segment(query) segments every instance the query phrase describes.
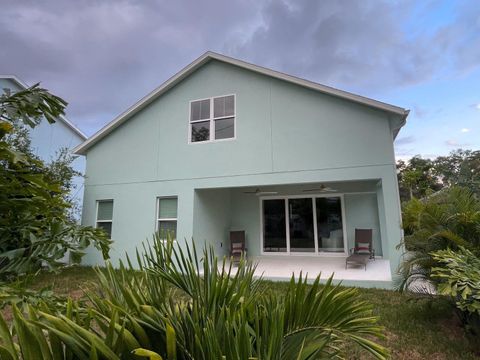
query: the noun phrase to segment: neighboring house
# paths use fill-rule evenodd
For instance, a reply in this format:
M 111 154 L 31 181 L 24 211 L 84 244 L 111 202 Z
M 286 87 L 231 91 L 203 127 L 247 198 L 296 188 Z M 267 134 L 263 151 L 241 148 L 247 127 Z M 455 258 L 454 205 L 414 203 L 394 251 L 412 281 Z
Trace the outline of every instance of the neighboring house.
M 56 159 L 58 152 L 61 148 L 65 148 L 72 149 L 87 139 L 87 137 L 65 117 L 61 115 L 54 124 L 50 124 L 45 120 L 33 129 L 30 129 L 31 145 L 34 153 L 46 162 Z M 13 75 L 0 75 L 0 90 L 3 94 L 4 89 L 10 89 L 13 93 L 28 88 L 26 84 Z M 71 195 L 77 202 L 81 206 L 83 202 L 83 177 L 76 177 L 74 180 L 75 189 L 73 190 Z M 72 165 L 74 169 L 84 174 L 85 170 L 85 157 L 76 157 Z
M 366 270 L 348 269 L 336 277 L 354 280 L 379 280 L 380 286 L 388 286 L 399 264 L 401 252 L 397 247 L 402 238 L 400 206 L 393 143 L 409 112 L 405 109 L 335 89 L 214 53 L 207 52 L 115 119 L 74 150 L 76 154 L 86 155 L 87 159 L 83 224 L 106 228 L 114 241 L 112 259 L 122 258 L 126 252 L 132 254 L 141 243 L 159 229 L 172 229 L 180 243 L 193 237 L 197 244 L 211 243 L 219 255 L 229 255 L 229 231 L 246 230 L 248 256 L 273 265 L 272 277 L 290 265 L 297 271 L 308 266 L 321 271 L 323 266 L 339 266 L 342 270 L 348 249 L 353 247 L 355 228 L 373 228 L 374 245 L 379 259 Z M 85 259 L 88 264 L 101 262 L 100 255 L 92 250 Z M 384 273 L 380 278 L 375 269 L 382 264 Z

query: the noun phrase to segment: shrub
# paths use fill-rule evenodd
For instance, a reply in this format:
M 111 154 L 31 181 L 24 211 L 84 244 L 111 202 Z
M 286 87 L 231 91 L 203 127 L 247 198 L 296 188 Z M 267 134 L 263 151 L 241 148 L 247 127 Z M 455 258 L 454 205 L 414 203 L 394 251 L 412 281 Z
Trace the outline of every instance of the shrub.
M 454 187 L 440 192 L 424 199 L 413 199 L 403 205 L 403 222 L 405 233 L 405 237 L 403 245 L 407 251 L 400 268 L 401 278 L 400 289 L 406 289 L 418 280 L 431 282 L 435 286 L 437 279 L 431 277 L 432 268 L 442 266 L 431 254 L 432 252 L 449 248 L 455 250 L 462 246 L 480 255 L 480 203 L 474 193 L 467 189 L 458 187 Z
M 464 248 L 454 251 L 450 249 L 435 252 L 431 253 L 434 259 L 444 266 L 432 268 L 432 277 L 439 280 L 438 290 L 440 294 L 451 296 L 455 301 L 458 308 L 462 311 L 474 314 L 480 315 L 480 259 L 470 251 Z
M 224 260 L 220 264 L 212 249 L 205 249 L 202 255 L 197 254 L 194 244 L 183 249 L 174 247 L 171 241 L 165 243 L 156 236 L 152 247 L 145 246 L 144 254 L 136 253 L 140 271 L 136 271 L 127 256 L 127 265 L 121 263 L 117 271 L 108 262 L 105 270 L 98 269 L 99 292 L 88 292 L 92 307 L 82 308 L 70 301 L 65 315 L 54 314 L 50 311 L 31 308 L 27 317 L 16 310 L 12 332 L 0 324 L 3 329 L 0 351 L 14 359 L 21 355 L 25 358 L 34 353 L 50 359 L 55 352 L 57 358 L 125 359 L 145 356 L 154 359 L 180 360 L 187 359 L 239 359 L 312 359 L 341 357 L 347 344 L 355 343 L 376 358 L 383 359 L 389 354 L 371 339 L 382 336 L 383 329 L 377 325 L 377 318 L 373 316 L 371 306 L 358 299 L 356 288 L 345 289 L 333 285 L 331 277 L 323 287 L 317 278 L 308 286 L 306 277 L 292 278 L 284 295 L 276 297 L 259 289 L 259 280 L 254 278 L 255 266 L 242 260 L 236 269 Z
M 475 342 L 478 348 L 477 340 L 480 335 L 480 259 L 470 251 L 464 248 L 454 251 L 450 249 L 433 252 L 432 255 L 435 261 L 442 265 L 441 267 L 436 267 L 432 269 L 432 277 L 439 280 L 438 289 L 440 294 L 449 296 L 454 300 L 456 305 L 460 312 L 460 317 L 466 327 L 467 333 L 475 338 Z

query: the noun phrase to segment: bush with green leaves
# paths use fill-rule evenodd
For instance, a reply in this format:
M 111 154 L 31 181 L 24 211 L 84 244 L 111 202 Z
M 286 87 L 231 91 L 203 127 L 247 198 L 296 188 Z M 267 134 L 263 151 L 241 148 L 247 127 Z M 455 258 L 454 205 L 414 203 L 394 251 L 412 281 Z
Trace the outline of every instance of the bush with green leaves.
M 64 114 L 66 102 L 37 85 L 15 93 L 6 90 L 0 97 L 0 281 L 13 277 L 34 272 L 43 266 L 53 270 L 61 265 L 60 261 L 68 251 L 72 254 L 72 259 L 78 262 L 84 249 L 91 245 L 96 246 L 107 257 L 111 242 L 101 230 L 77 225 L 70 215 L 71 204 L 68 195 L 72 178 L 78 174 L 71 167 L 71 160 L 64 151 L 59 154 L 59 158 L 50 165 L 46 164 L 32 153 L 25 126 L 33 128 L 43 120 L 53 123 L 56 118 Z
M 449 248 L 456 250 L 463 247 L 470 250 L 475 254 L 480 254 L 480 201 L 474 193 L 467 188 L 451 187 L 424 199 L 413 199 L 403 205 L 403 224 L 405 232 L 404 244 L 399 245 L 406 249 L 404 260 L 400 267 L 401 279 L 400 288 L 406 290 L 413 284 L 426 281 L 435 286 L 439 280 L 431 276 L 432 268 L 443 266 L 430 253 Z
M 255 266 L 242 260 L 236 268 L 224 260 L 220 262 L 209 248 L 198 254 L 194 244 L 183 249 L 156 236 L 151 247 L 145 246 L 143 254 L 137 253 L 138 271 L 129 258 L 116 269 L 108 261 L 105 269 L 98 269 L 99 291 L 87 291 L 90 307 L 81 307 L 70 301 L 65 314 L 52 313 L 48 308 L 30 308 L 26 315 L 14 309 L 14 321 L 11 331 L 0 321 L 0 353 L 7 359 L 29 358 L 30 354 L 42 354 L 42 358 L 55 359 L 138 359 L 142 356 L 151 359 L 182 360 L 187 359 L 204 360 L 219 359 L 234 360 L 257 359 L 274 360 L 342 358 L 347 346 L 357 345 L 376 358 L 383 359 L 388 356 L 387 350 L 373 341 L 382 336 L 383 328 L 379 326 L 370 305 L 358 298 L 356 289 L 334 286 L 331 278 L 322 286 L 318 277 L 309 286 L 306 277 L 292 278 L 284 294 L 277 297 L 261 288 L 261 281 L 254 277 Z
M 477 351 L 480 351 L 480 346 L 477 341 L 480 336 L 480 258 L 461 246 L 459 250 L 454 251 L 450 249 L 437 251 L 432 253 L 434 260 L 438 262 L 441 266 L 432 268 L 432 277 L 438 280 L 438 293 L 451 297 L 454 301 L 458 310 L 459 316 L 465 328 L 467 336 L 472 339 L 471 344 L 476 347 Z
M 439 281 L 438 290 L 440 294 L 451 296 L 455 301 L 457 307 L 462 311 L 480 316 L 480 259 L 467 249 L 462 247 L 456 251 L 450 249 L 433 252 L 432 255 L 433 259 L 443 266 L 432 268 L 432 277 Z

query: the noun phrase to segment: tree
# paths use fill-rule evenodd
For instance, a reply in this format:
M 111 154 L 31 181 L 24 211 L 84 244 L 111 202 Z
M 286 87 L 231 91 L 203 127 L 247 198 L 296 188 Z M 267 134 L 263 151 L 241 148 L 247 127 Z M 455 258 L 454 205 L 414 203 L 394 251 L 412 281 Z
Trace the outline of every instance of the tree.
M 420 198 L 436 191 L 440 190 L 442 186 L 435 174 L 434 169 L 434 164 L 431 160 L 422 158 L 418 155 L 416 155 L 407 162 L 401 160 L 397 162 L 397 169 L 401 200 L 409 200 L 415 197 Z
M 64 113 L 66 102 L 36 85 L 13 94 L 7 90 L 0 98 L 0 279 L 8 276 L 33 272 L 43 265 L 53 269 L 60 265 L 59 260 L 63 258 L 67 251 L 70 251 L 74 261 L 78 261 L 84 249 L 91 244 L 101 250 L 104 256 L 108 256 L 110 241 L 102 231 L 88 227 L 81 227 L 70 221 L 69 210 L 71 206 L 68 200 L 69 183 L 76 172 L 69 167 L 69 160 L 63 155 L 49 167 L 31 152 L 23 125 L 34 129 L 44 118 L 50 123 L 54 123 L 56 118 Z
M 434 161 L 434 171 L 441 180 L 444 186 L 452 186 L 456 185 L 466 187 L 475 193 L 480 194 L 480 151 L 464 150 L 458 149 L 453 151 L 447 156 L 443 156 L 437 157 Z
M 457 149 L 446 156 L 442 156 L 432 159 L 423 159 L 419 154 L 407 161 L 399 160 L 397 163 L 397 170 L 401 201 L 410 201 L 413 197 L 422 198 L 442 189 L 443 188 L 457 186 L 466 187 L 476 194 L 480 195 L 480 151 L 465 150 Z

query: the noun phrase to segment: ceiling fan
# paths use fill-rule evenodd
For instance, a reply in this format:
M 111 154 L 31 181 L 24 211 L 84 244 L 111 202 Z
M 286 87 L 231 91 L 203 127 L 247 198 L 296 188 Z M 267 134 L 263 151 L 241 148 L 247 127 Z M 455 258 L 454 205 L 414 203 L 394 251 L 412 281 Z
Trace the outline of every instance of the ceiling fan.
M 303 190 L 303 192 L 336 192 L 337 190 L 330 187 L 326 186 L 323 184 L 321 184 L 318 188 L 306 189 Z
M 257 188 L 253 191 L 244 191 L 245 194 L 253 194 L 257 196 L 270 195 L 274 195 L 279 193 L 276 191 L 261 191 L 260 188 Z

